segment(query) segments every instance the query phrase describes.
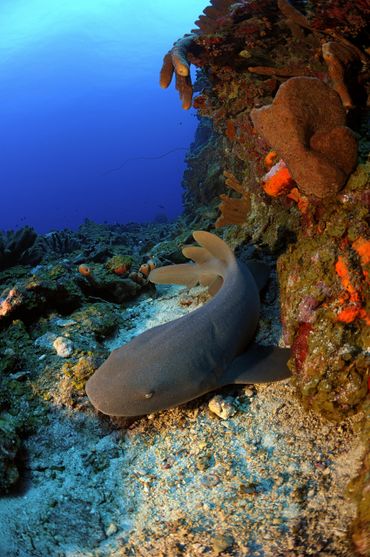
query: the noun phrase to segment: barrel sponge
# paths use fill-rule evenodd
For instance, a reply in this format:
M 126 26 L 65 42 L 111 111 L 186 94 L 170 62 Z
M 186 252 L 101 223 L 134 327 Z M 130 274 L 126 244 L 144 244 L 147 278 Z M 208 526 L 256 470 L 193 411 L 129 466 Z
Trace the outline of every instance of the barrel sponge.
M 354 133 L 346 125 L 346 114 L 339 96 L 333 89 L 317 78 L 303 77 L 292 77 L 281 85 L 271 105 L 251 110 L 251 118 L 256 129 L 285 162 L 299 188 L 305 195 L 323 198 L 336 194 L 344 185 L 349 175 L 355 168 L 357 161 L 357 143 Z

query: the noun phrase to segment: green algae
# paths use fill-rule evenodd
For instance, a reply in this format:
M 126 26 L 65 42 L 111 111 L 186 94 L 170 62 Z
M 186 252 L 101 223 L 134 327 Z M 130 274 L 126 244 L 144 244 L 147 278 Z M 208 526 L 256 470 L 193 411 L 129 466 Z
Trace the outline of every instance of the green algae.
M 17 431 L 19 427 L 19 421 L 9 414 L 5 412 L 0 414 L 0 493 L 7 492 L 11 486 L 15 484 L 19 479 L 19 472 L 15 461 L 21 447 L 21 441 Z
M 19 319 L 13 321 L 8 328 L 0 333 L 0 378 L 2 374 L 7 374 L 27 368 L 27 365 L 35 363 L 35 357 L 33 351 L 32 340 L 24 323 Z
M 89 353 L 80 357 L 74 362 L 67 362 L 61 367 L 62 377 L 59 386 L 59 397 L 67 406 L 75 406 L 76 403 L 80 401 L 82 397 L 86 397 L 85 390 L 85 385 L 87 381 L 95 372 L 100 362 L 94 353 Z
M 93 334 L 99 341 L 113 334 L 116 330 L 120 322 L 120 315 L 116 306 L 109 303 L 97 302 L 99 303 L 87 304 L 81 309 L 71 314 L 71 319 L 76 320 L 76 330 L 83 332 L 86 334 Z

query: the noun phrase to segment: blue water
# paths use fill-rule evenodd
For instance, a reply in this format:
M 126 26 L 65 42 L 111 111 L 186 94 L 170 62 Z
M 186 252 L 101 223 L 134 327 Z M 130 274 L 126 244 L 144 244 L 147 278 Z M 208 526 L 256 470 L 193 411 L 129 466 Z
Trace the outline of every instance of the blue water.
M 170 220 L 181 213 L 181 180 L 184 169 L 184 153 L 193 138 L 197 121 L 193 111 L 183 112 L 174 87 L 164 92 L 158 85 L 158 75 L 163 56 L 177 38 L 190 30 L 206 3 L 201 0 L 143 0 L 139 3 L 129 0 L 1 0 L 0 7 L 0 229 L 8 229 L 30 224 L 40 232 L 67 227 L 74 229 L 87 217 L 98 222 L 150 221 L 160 212 L 165 212 Z M 153 160 L 172 150 L 176 151 Z

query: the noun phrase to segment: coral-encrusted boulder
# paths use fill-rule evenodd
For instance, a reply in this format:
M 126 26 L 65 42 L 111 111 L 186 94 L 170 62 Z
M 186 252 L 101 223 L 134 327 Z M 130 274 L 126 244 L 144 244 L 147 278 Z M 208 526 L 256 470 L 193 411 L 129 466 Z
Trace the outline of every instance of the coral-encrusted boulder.
M 6 326 L 11 320 L 20 319 L 35 320 L 41 313 L 49 311 L 53 308 L 65 312 L 71 311 L 82 305 L 83 294 L 77 283 L 74 269 L 64 265 L 56 265 L 47 267 L 42 266 L 28 277 L 18 280 L 11 286 L 0 292 L 0 329 Z
M 369 164 L 359 166 L 349 179 L 343 194 L 327 202 L 322 202 L 313 222 L 298 231 L 296 243 L 291 243 L 285 252 L 280 256 L 277 264 L 281 305 L 281 317 L 285 340 L 291 347 L 292 357 L 290 363 L 295 383 L 305 405 L 319 412 L 330 420 L 339 420 L 362 409 L 368 397 L 368 384 L 370 364 L 369 344 L 370 306 L 368 279 L 370 270 L 369 210 L 367 201 L 370 193 Z
M 252 110 L 251 117 L 256 129 L 285 162 L 303 194 L 324 198 L 335 194 L 343 187 L 350 173 L 354 170 L 357 160 L 357 142 L 354 134 L 346 125 L 346 114 L 338 94 L 319 79 L 308 77 L 293 77 L 281 85 L 272 104 L 261 108 Z

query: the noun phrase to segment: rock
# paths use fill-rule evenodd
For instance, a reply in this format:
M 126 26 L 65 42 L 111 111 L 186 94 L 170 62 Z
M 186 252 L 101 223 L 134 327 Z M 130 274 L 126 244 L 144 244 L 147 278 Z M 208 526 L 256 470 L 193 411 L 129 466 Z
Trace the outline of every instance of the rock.
M 234 541 L 233 537 L 229 535 L 217 535 L 213 540 L 212 546 L 213 550 L 216 554 L 217 555 L 223 552 L 231 546 L 233 545 Z
M 246 386 L 243 390 L 245 396 L 249 397 L 247 398 L 251 398 L 255 395 L 255 391 L 248 386 Z
M 62 327 L 68 327 L 77 324 L 77 323 L 75 320 L 71 319 L 66 319 L 58 318 L 54 321 L 57 326 Z
M 69 357 L 73 353 L 74 347 L 73 343 L 70 339 L 60 336 L 61 337 L 57 337 L 53 343 L 53 345 L 56 351 L 58 356 L 65 358 Z
M 209 410 L 221 418 L 225 420 L 233 416 L 237 411 L 234 405 L 234 401 L 232 397 L 228 397 L 224 398 L 220 395 L 216 395 L 210 400 L 208 404 Z
M 57 335 L 54 333 L 48 332 L 43 335 L 37 338 L 34 343 L 37 347 L 45 349 L 51 349 L 55 340 L 57 339 Z
M 107 537 L 109 537 L 114 534 L 118 531 L 118 527 L 117 526 L 115 523 L 112 523 L 106 528 L 105 533 Z

